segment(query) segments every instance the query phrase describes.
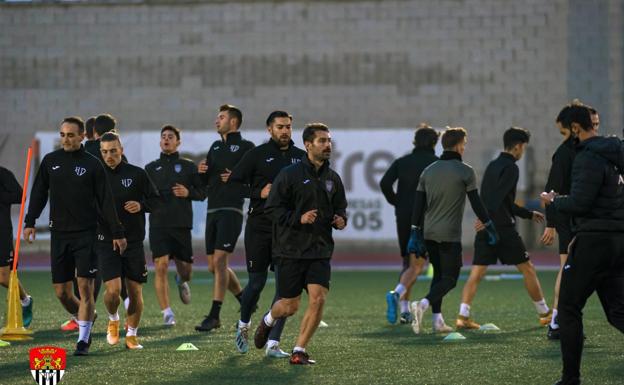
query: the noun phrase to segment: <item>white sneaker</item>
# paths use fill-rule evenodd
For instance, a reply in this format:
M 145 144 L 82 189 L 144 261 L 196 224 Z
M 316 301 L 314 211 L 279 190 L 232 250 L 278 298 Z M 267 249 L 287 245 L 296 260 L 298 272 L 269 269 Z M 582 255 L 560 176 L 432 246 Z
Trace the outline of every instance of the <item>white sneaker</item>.
M 280 349 L 279 345 L 274 345 L 271 347 L 267 344 L 265 351 L 265 356 L 271 358 L 289 358 L 290 354 Z
M 449 333 L 453 332 L 453 328 L 449 326 L 443 321 L 441 322 L 435 323 L 432 327 L 433 332 L 436 333 Z
M 173 313 L 169 313 L 171 314 L 163 314 L 164 324 L 166 326 L 174 326 L 176 323 L 175 317 Z
M 176 273 L 175 280 L 176 282 L 178 287 L 179 293 L 180 298 L 183 304 L 189 304 L 191 300 L 191 292 L 190 287 L 187 282 L 182 282 L 181 283 L 180 278 Z
M 422 327 L 423 310 L 421 309 L 419 305 L 419 301 L 414 301 L 410 303 L 410 311 L 413 315 L 413 319 L 411 323 L 412 329 L 415 334 L 420 334 Z

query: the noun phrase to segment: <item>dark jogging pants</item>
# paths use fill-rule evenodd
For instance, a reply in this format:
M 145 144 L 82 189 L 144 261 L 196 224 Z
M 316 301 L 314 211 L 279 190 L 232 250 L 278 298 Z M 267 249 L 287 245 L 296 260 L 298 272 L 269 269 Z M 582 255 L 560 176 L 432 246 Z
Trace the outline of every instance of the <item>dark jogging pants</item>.
M 437 242 L 426 239 L 426 246 L 430 262 L 433 265 L 434 273 L 429 292 L 426 297 L 432 308 L 432 313 L 441 313 L 442 300 L 445 295 L 456 286 L 462 265 L 462 252 L 461 243 L 457 242 Z
M 560 328 L 560 338 L 563 363 L 563 380 L 580 379 L 580 366 L 584 340 L 583 335 L 582 310 L 588 298 L 596 291 L 609 323 L 624 333 L 624 233 L 579 233 L 572 241 L 567 261 L 562 273 L 558 311 L 558 317 Z

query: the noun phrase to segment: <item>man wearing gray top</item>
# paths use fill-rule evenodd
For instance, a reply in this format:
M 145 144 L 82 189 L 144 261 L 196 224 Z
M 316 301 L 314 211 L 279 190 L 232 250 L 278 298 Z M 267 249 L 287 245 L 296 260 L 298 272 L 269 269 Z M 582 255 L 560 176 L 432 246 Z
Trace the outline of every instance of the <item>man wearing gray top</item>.
M 496 231 L 478 194 L 476 176 L 473 168 L 462 161 L 467 135 L 462 127 L 446 129 L 441 138 L 444 151 L 439 160 L 433 163 L 423 171 L 419 181 L 412 220 L 412 229 L 408 246 L 408 252 L 423 256 L 427 252 L 434 269 L 434 274 L 428 295 L 420 301 L 411 302 L 410 309 L 413 314 L 412 326 L 414 333 L 419 334 L 422 328 L 422 316 L 431 305 L 433 313 L 433 332 L 451 332 L 452 328 L 445 324 L 441 311 L 442 299 L 456 284 L 462 264 L 462 250 L 461 246 L 462 224 L 466 196 L 468 196 L 472 209 L 483 224 L 488 235 L 488 244 L 496 244 L 498 237 Z

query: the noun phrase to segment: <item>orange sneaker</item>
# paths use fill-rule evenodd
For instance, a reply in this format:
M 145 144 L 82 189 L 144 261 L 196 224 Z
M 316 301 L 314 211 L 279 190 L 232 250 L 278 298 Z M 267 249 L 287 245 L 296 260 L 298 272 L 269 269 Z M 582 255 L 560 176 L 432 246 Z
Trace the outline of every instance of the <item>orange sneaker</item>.
M 120 321 L 118 320 L 116 321 L 109 321 L 108 323 L 107 334 L 107 341 L 109 345 L 115 345 L 119 343 L 119 327 Z
M 136 350 L 143 349 L 143 346 L 138 343 L 138 340 L 136 336 L 126 336 L 125 340 L 126 344 L 126 348 L 132 350 Z
M 479 329 L 481 325 L 477 323 L 470 318 L 459 315 L 456 321 L 456 330 L 472 330 Z
M 550 309 L 547 313 L 541 314 L 539 316 L 539 322 L 541 326 L 547 326 L 551 323 L 552 317 L 552 309 Z
M 79 330 L 79 326 L 76 319 L 72 317 L 72 318 L 62 324 L 60 328 L 63 331 L 77 331 Z

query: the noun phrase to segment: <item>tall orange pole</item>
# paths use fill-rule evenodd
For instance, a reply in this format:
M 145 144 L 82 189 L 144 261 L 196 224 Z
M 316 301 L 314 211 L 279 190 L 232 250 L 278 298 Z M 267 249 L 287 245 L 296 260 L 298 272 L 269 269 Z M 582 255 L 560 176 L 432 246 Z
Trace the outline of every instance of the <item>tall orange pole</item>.
M 20 246 L 21 242 L 21 237 L 25 207 L 30 169 L 32 154 L 32 147 L 29 147 L 28 150 L 26 167 L 24 176 L 23 189 L 19 218 L 18 223 L 16 241 L 14 257 L 13 266 L 12 271 L 16 271 L 17 266 L 19 257 Z

